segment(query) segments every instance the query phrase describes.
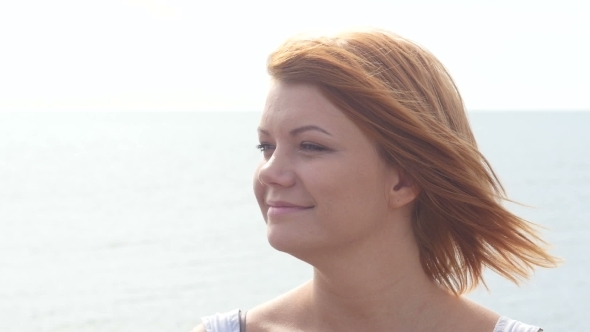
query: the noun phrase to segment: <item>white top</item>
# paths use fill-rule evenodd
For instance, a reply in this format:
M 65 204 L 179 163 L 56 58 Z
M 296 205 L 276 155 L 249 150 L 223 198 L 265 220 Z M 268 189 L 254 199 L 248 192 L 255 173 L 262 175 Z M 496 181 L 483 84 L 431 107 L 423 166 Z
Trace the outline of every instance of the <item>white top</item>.
M 202 317 L 201 320 L 207 332 L 240 332 L 240 309 L 236 309 L 229 312 L 223 313 L 217 313 L 214 315 Z
M 218 313 L 214 315 L 203 317 L 201 319 L 207 332 L 240 332 L 240 310 L 238 309 L 225 313 Z M 543 330 L 538 327 L 525 324 L 521 322 L 505 317 L 500 317 L 493 331 L 494 332 L 538 332 Z
M 500 317 L 495 327 L 493 332 L 536 332 L 543 331 L 541 328 L 523 323 L 506 317 Z

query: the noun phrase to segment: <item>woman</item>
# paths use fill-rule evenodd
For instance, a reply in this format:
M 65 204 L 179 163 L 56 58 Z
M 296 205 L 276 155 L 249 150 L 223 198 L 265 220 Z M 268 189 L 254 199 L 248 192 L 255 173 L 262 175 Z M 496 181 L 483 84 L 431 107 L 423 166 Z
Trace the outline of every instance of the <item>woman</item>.
M 266 223 L 269 242 L 276 249 L 290 254 L 312 265 L 315 271 L 311 281 L 271 301 L 249 310 L 246 317 L 238 311 L 203 318 L 204 325 L 194 331 L 220 332 L 299 331 L 542 331 L 538 328 L 509 319 L 469 301 L 460 295 L 483 283 L 483 268 L 487 267 L 514 282 L 527 278 L 534 267 L 554 267 L 558 261 L 546 251 L 533 225 L 507 211 L 500 203 L 506 198 L 503 189 L 488 163 L 478 150 L 459 94 L 449 74 L 434 56 L 412 42 L 387 32 L 371 31 L 342 34 L 331 38 L 299 39 L 288 41 L 269 57 L 268 70 L 274 80 L 258 130 L 263 158 L 254 176 L 254 191 Z

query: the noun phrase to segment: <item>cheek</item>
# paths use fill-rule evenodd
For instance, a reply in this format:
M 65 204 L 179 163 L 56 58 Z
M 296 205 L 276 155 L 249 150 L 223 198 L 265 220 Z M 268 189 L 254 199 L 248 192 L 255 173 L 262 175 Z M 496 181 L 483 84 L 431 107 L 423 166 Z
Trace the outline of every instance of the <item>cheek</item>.
M 383 180 L 379 178 L 375 171 L 363 167 L 334 170 L 330 177 L 334 180 L 323 186 L 322 191 L 318 196 L 326 198 L 324 202 L 326 209 L 323 209 L 322 214 L 326 221 L 334 222 L 339 224 L 345 223 L 354 228 L 359 227 L 372 221 L 379 222 L 385 215 L 387 211 L 387 203 Z

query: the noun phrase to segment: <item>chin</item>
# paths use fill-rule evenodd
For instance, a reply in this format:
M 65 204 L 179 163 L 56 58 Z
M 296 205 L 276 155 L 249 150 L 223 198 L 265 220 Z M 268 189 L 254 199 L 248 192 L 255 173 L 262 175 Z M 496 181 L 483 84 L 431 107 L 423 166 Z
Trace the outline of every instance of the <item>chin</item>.
M 334 250 L 334 244 L 330 244 L 328 239 L 315 236 L 313 232 L 302 229 L 293 230 L 285 225 L 269 225 L 267 229 L 267 238 L 270 245 L 275 249 L 290 255 L 313 266 L 318 266 L 323 258 L 329 257 L 338 253 Z
M 307 261 L 304 258 L 316 252 L 320 248 L 319 244 L 311 239 L 302 232 L 297 230 L 289 229 L 288 225 L 267 224 L 267 238 L 270 245 L 277 250 L 291 255 L 302 260 Z
M 284 252 L 289 253 L 294 250 L 300 249 L 302 245 L 302 241 L 301 237 L 294 234 L 285 229 L 284 225 L 276 225 L 267 223 L 267 237 L 269 244 L 275 249 Z

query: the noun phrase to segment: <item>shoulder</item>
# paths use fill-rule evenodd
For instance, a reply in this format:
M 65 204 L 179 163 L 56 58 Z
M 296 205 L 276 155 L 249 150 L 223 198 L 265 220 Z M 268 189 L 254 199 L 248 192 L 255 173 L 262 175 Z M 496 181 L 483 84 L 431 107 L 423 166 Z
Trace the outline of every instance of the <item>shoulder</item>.
M 290 330 L 298 330 L 305 315 L 303 312 L 302 299 L 306 283 L 276 298 L 255 307 L 248 311 L 246 317 L 246 331 L 251 332 L 282 331 L 287 325 Z
M 281 304 L 282 300 L 275 299 L 257 306 L 248 311 L 246 315 L 246 330 L 249 332 L 264 332 L 277 330 L 277 328 L 281 326 L 283 321 L 288 320 L 290 310 Z
M 445 315 L 445 320 L 449 326 L 448 330 L 459 331 L 495 331 L 494 329 L 500 317 L 500 315 L 486 308 L 463 297 L 459 297 L 455 304 L 457 306 L 449 305 L 448 310 Z

